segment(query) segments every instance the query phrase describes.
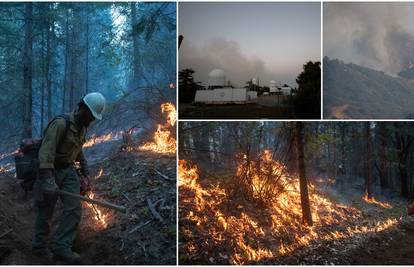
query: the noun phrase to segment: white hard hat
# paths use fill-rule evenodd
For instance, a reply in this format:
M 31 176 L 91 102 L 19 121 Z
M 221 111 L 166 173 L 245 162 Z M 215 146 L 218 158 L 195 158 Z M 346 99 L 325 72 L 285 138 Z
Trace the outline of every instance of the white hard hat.
M 97 92 L 93 92 L 86 95 L 82 99 L 91 112 L 95 119 L 101 120 L 102 118 L 102 114 L 105 108 L 105 102 L 106 102 L 105 98 L 101 93 Z

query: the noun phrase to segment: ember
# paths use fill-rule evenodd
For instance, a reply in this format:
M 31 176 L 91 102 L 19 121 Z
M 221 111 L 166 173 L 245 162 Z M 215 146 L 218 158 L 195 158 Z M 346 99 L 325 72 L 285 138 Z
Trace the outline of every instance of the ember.
M 167 121 L 164 125 L 158 124 L 157 130 L 154 134 L 153 141 L 146 143 L 138 148 L 141 150 L 152 151 L 158 153 L 176 153 L 176 139 L 171 136 L 171 131 L 168 129 L 176 124 L 176 111 L 175 106 L 171 103 L 163 103 L 161 106 L 162 113 L 167 113 Z

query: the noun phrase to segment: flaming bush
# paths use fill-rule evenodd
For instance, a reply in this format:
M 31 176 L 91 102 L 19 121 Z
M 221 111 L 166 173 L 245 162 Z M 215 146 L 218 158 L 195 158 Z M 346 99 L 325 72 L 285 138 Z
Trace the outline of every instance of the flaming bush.
M 158 153 L 176 153 L 176 139 L 171 136 L 171 132 L 169 129 L 175 125 L 176 121 L 176 111 L 175 106 L 171 103 L 163 103 L 161 106 L 162 113 L 167 113 L 167 122 L 163 125 L 158 123 L 157 130 L 154 134 L 152 142 L 145 143 L 144 145 L 140 146 L 140 150 L 148 151 L 152 151 Z
M 284 174 L 286 173 L 286 167 L 273 159 L 272 153 L 268 150 L 265 150 L 259 154 L 256 160 L 250 159 L 246 154 L 238 155 L 236 158 L 237 163 L 236 180 L 234 183 L 237 187 L 235 188 L 240 188 L 240 185 L 246 195 L 252 199 L 261 203 L 268 203 L 273 201 L 278 195 L 284 191 L 285 187 L 288 183 L 287 178 Z
M 257 196 L 270 174 L 275 174 L 283 188 L 275 199 L 266 206 L 259 207 L 251 202 L 233 198 L 219 182 L 209 183 L 204 186 L 199 182 L 198 167 L 180 159 L 178 168 L 180 199 L 179 205 L 180 217 L 180 229 L 182 244 L 180 253 L 189 257 L 190 262 L 207 262 L 217 264 L 241 264 L 256 263 L 267 259 L 289 254 L 301 247 L 306 246 L 315 241 L 349 239 L 356 235 L 380 232 L 398 224 L 396 219 L 390 219 L 380 222 L 361 224 L 362 213 L 357 209 L 343 205 L 336 204 L 319 192 L 313 184 L 309 184 L 309 195 L 314 223 L 311 227 L 302 225 L 302 215 L 300 197 L 299 178 L 287 175 L 282 164 L 273 160 L 269 151 L 264 151 L 260 157 L 266 164 L 248 160 L 245 156 L 239 157 L 239 165 L 235 174 L 248 176 L 252 182 L 251 189 L 253 196 Z

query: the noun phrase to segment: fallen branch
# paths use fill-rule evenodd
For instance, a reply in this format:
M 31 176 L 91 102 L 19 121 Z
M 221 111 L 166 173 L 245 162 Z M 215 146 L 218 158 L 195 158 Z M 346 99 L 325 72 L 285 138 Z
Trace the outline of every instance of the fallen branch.
M 0 234 L 0 239 L 7 235 L 8 234 L 13 231 L 13 228 L 7 231 L 1 235 Z
M 128 196 L 124 193 L 121 194 L 129 201 L 127 202 L 131 202 L 131 201 Z
M 147 202 L 150 210 L 154 218 L 158 219 L 161 223 L 164 223 L 164 221 L 159 213 L 155 210 L 155 206 L 148 197 L 147 200 Z
M 142 242 L 137 242 L 137 243 L 142 249 L 144 253 L 146 259 L 148 256 L 145 248 L 145 244 L 140 243 Z
M 142 223 L 138 225 L 129 231 L 128 234 L 131 234 L 135 232 L 151 222 L 153 220 L 150 220 L 144 223 Z
M 158 170 L 154 168 L 154 171 L 158 174 L 163 178 L 166 180 L 171 181 L 175 180 L 173 179 L 172 179 L 158 171 Z

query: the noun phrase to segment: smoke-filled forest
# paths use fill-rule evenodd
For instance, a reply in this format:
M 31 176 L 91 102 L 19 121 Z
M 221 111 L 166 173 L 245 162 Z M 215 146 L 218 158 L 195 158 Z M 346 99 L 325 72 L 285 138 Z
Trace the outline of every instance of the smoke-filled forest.
M 31 253 L 31 243 L 34 220 L 34 210 L 31 191 L 24 191 L 16 177 L 14 158 L 25 152 L 19 148 L 22 139 L 42 139 L 47 124 L 57 116 L 78 110 L 78 103 L 87 93 L 100 92 L 106 100 L 106 107 L 102 115 L 103 119 L 92 123 L 83 142 L 83 153 L 89 165 L 89 178 L 92 188 L 86 198 L 104 201 L 126 208 L 125 214 L 109 208 L 84 202 L 81 223 L 72 250 L 79 253 L 83 264 L 176 264 L 176 158 L 175 120 L 176 70 L 176 4 L 164 2 L 151 3 L 125 2 L 110 3 L 100 2 L 12 2 L 0 4 L 0 229 L 0 264 L 48 264 L 55 263 Z M 59 201 L 53 218 L 54 226 L 63 208 Z
M 412 245 L 410 241 L 414 235 L 413 220 L 408 214 L 413 214 L 413 208 L 410 204 L 413 197 L 414 128 L 411 122 L 184 122 L 179 122 L 179 241 L 180 263 L 185 264 L 411 264 Z

